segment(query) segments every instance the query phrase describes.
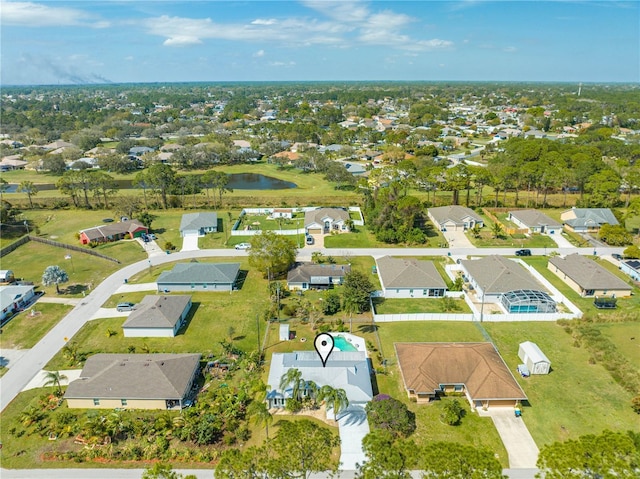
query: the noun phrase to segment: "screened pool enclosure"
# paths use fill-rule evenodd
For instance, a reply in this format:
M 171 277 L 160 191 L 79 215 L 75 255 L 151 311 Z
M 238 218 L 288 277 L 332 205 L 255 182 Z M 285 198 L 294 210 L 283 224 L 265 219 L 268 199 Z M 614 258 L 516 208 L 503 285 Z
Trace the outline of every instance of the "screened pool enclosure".
M 508 313 L 554 313 L 557 311 L 556 306 L 556 302 L 545 292 L 534 290 L 515 290 L 503 294 L 501 298 L 501 304 Z

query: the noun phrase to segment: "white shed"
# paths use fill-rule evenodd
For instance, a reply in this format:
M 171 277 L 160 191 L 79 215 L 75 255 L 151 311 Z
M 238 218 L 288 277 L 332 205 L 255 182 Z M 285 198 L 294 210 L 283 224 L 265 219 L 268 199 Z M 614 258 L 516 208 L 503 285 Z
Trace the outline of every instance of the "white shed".
M 281 324 L 279 328 L 279 340 L 282 341 L 288 341 L 290 338 L 290 329 L 289 324 Z
M 550 361 L 535 343 L 528 341 L 520 343 L 519 347 L 518 356 L 528 368 L 531 374 L 548 374 L 550 370 Z

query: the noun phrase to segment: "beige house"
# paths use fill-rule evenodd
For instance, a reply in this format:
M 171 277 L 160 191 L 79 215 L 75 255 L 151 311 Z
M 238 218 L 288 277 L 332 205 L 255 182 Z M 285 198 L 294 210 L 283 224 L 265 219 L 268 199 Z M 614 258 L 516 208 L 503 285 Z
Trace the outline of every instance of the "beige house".
M 65 393 L 65 397 L 69 408 L 106 409 L 144 409 L 181 410 L 190 399 L 199 369 L 200 354 L 97 354 L 88 358 L 81 372 L 80 377 L 69 384 Z
M 472 408 L 505 407 L 514 407 L 527 398 L 497 350 L 491 343 L 394 343 L 402 378 L 410 400 L 420 403 L 427 403 L 442 395 L 449 393 L 464 394 Z
M 349 226 L 350 216 L 349 211 L 343 208 L 319 208 L 314 210 L 306 211 L 304 223 L 306 232 L 310 234 L 328 234 L 332 232 L 349 232 Z
M 473 228 L 478 225 L 483 228 L 483 219 L 477 214 L 469 208 L 457 205 L 450 205 L 441 207 L 429 208 L 427 213 L 429 218 L 441 231 L 452 230 L 456 231 L 460 230 L 464 231 Z
M 548 265 L 548 269 L 555 274 L 580 295 L 586 297 L 599 296 L 614 297 L 618 298 L 623 297 L 629 297 L 632 291 L 632 287 L 624 281 L 605 269 L 594 261 L 576 253 L 563 257 L 558 256 L 549 258 Z
M 122 325 L 124 337 L 175 337 L 180 329 L 186 324 L 186 320 L 192 304 L 190 295 L 150 295 L 144 297 Z

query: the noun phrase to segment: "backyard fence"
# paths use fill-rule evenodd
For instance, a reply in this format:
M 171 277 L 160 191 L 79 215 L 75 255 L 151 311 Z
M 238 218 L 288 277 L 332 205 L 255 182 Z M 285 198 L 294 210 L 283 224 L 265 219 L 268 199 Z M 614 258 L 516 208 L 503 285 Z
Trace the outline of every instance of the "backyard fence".
M 104 255 L 95 251 L 77 246 L 55 241 L 30 235 L 26 235 L 13 243 L 5 247 L 0 250 L 0 257 L 3 257 L 13 251 L 20 246 L 30 241 L 38 242 L 52 246 L 74 251 L 98 257 L 110 261 L 120 264 L 120 260 Z

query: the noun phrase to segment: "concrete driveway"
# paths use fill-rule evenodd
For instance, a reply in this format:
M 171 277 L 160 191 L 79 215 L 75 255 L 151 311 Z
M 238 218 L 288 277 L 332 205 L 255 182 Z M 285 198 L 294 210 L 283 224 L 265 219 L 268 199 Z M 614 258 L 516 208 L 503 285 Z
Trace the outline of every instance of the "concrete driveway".
M 199 236 L 197 235 L 187 235 L 183 237 L 183 245 L 181 251 L 192 251 L 199 250 L 198 244 L 198 240 Z
M 539 450 L 527 428 L 522 417 L 516 418 L 512 408 L 489 408 L 489 411 L 479 411 L 479 414 L 491 417 L 505 447 L 507 451 L 509 460 L 509 467 L 513 469 L 520 469 L 535 468 L 538 457 Z
M 559 246 L 557 247 L 566 248 L 574 248 L 575 246 L 564 237 L 565 236 L 559 233 L 557 233 L 552 235 L 546 235 L 548 236 Z
M 451 249 L 458 248 L 474 248 L 474 245 L 470 241 L 463 230 L 458 230 L 446 229 L 448 230 L 441 232 L 447 240 Z
M 356 470 L 356 463 L 363 464 L 366 458 L 362 448 L 362 440 L 370 431 L 364 406 L 357 404 L 352 404 L 345 411 L 339 414 L 338 418 L 339 432 L 341 444 L 340 470 Z

